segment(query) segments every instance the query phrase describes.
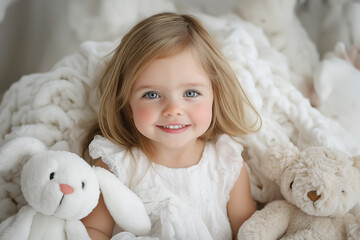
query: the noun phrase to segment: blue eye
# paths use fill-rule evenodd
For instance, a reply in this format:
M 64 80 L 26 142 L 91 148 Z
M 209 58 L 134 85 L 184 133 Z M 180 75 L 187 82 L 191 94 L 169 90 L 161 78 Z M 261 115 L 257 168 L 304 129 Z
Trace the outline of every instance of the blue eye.
M 149 99 L 155 99 L 160 97 L 158 93 L 153 91 L 152 92 L 148 92 L 143 96 Z
M 186 91 L 184 95 L 186 97 L 192 98 L 198 96 L 199 94 L 197 91 L 193 90 L 188 90 L 190 91 Z

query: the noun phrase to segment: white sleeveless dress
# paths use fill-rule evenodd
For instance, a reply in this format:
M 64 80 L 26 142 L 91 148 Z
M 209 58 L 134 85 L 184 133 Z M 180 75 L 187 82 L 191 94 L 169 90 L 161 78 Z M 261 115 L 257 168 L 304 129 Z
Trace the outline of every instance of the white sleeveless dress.
M 147 236 L 166 240 L 177 239 L 202 239 L 228 240 L 232 239 L 230 223 L 227 214 L 227 204 L 230 192 L 239 176 L 243 163 L 241 155 L 243 147 L 228 136 L 222 134 L 215 143 L 207 141 L 200 161 L 196 165 L 186 168 L 169 168 L 149 161 L 144 153 L 138 149 L 132 150 L 134 158 L 124 147 L 113 143 L 104 137 L 96 136 L 89 146 L 90 155 L 93 159 L 102 158 L 109 168 L 119 179 L 142 199 L 152 224 L 151 230 Z

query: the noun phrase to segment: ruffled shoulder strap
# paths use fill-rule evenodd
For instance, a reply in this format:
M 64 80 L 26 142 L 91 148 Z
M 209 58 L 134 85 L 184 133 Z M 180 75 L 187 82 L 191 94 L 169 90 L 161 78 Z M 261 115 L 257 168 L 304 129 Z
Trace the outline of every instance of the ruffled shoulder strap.
M 216 140 L 215 147 L 218 160 L 217 163 L 217 167 L 219 174 L 219 179 L 222 179 L 223 183 L 221 187 L 223 192 L 229 201 L 230 193 L 240 174 L 240 172 L 243 166 L 243 160 L 242 156 L 243 146 L 238 142 L 234 139 L 227 135 L 222 135 Z
M 100 158 L 106 158 L 116 153 L 117 154 L 121 152 L 125 152 L 127 150 L 122 146 L 114 143 L 104 137 L 100 136 L 101 135 L 96 135 L 93 140 L 90 144 L 89 146 L 89 150 L 90 156 L 94 159 Z
M 89 153 L 92 158 L 95 159 L 101 158 L 102 161 L 107 164 L 110 170 L 126 185 L 128 185 L 128 180 L 132 173 L 132 170 L 135 165 L 135 159 L 132 158 L 127 149 L 119 144 L 115 144 L 106 138 L 99 135 L 96 135 L 92 141 L 89 146 Z

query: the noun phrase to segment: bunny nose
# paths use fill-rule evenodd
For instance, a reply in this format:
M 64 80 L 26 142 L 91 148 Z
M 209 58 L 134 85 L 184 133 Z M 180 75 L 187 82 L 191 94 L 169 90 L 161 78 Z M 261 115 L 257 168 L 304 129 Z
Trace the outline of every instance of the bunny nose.
M 316 202 L 321 196 L 322 195 L 317 195 L 316 191 L 309 191 L 307 194 L 307 195 L 311 201 Z
M 60 184 L 60 189 L 62 193 L 67 194 L 71 194 L 74 190 L 72 187 L 66 184 Z

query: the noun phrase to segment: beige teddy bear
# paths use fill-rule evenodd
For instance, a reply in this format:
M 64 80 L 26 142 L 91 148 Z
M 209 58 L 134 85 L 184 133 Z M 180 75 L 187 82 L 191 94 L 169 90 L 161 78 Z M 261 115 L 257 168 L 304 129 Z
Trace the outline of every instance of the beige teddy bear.
M 300 152 L 294 147 L 282 147 L 272 149 L 264 166 L 269 178 L 277 182 L 285 199 L 271 202 L 262 209 L 254 213 L 252 217 L 242 225 L 238 233 L 238 239 L 244 240 L 257 239 L 265 240 L 286 239 L 333 239 L 360 239 L 358 220 L 348 212 L 359 202 L 360 192 L 360 159 L 350 157 L 345 153 L 335 149 L 323 147 L 312 147 Z

